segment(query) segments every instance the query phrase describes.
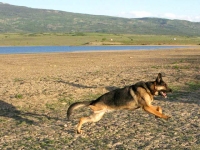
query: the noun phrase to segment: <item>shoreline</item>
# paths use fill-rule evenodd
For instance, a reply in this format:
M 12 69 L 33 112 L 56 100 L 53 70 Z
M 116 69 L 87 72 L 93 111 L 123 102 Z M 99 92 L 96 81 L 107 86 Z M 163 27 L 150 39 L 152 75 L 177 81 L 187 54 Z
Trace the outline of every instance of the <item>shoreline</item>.
M 109 52 L 126 51 L 147 51 L 158 50 L 162 50 L 179 49 L 184 49 L 195 48 L 199 48 L 200 46 L 188 46 L 190 45 L 185 46 L 179 45 L 180 46 L 168 45 L 170 46 L 162 45 L 154 45 L 156 46 L 150 45 L 144 45 L 146 46 L 141 45 L 135 46 L 125 45 L 119 45 L 117 46 L 128 47 L 135 47 L 136 49 L 123 49 L 115 50 L 113 49 L 107 50 L 101 49 L 103 50 L 88 50 L 82 49 L 84 50 L 78 50 L 74 49 L 63 51 L 62 49 L 60 52 L 55 50 L 55 51 L 48 50 L 46 51 L 40 51 L 42 52 L 36 51 L 30 52 L 30 50 L 27 50 L 27 52 L 21 52 L 19 51 L 7 53 L 8 52 L 1 53 L 0 51 L 0 55 L 4 55 L 21 54 L 41 54 L 46 53 L 44 54 L 53 53 L 80 53 L 97 52 Z M 65 47 L 65 46 L 17 46 L 17 48 L 22 47 L 40 47 Z M 161 48 L 150 49 L 152 48 L 146 49 L 142 49 L 142 47 L 159 47 Z M 73 46 L 76 47 L 102 47 L 100 46 Z M 67 47 L 74 47 L 72 46 L 66 46 L 67 49 Z M 108 46 L 101 46 L 104 47 L 110 47 Z M 9 48 L 9 46 L 6 46 L 6 48 Z M 141 47 L 141 49 L 138 48 L 138 50 L 137 47 Z M 14 47 L 16 46 L 11 46 L 11 48 Z M 114 47 L 116 46 L 111 46 Z M 0 48 L 2 48 L 1 46 Z

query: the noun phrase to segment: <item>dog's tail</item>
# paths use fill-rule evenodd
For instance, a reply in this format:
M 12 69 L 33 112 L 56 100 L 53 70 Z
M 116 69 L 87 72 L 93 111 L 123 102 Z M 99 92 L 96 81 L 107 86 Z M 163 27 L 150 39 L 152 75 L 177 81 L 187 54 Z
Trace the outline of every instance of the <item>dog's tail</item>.
M 92 101 L 86 101 L 82 102 L 77 102 L 70 105 L 67 111 L 67 118 L 70 119 L 70 116 L 74 110 L 82 107 L 85 107 L 90 105 Z

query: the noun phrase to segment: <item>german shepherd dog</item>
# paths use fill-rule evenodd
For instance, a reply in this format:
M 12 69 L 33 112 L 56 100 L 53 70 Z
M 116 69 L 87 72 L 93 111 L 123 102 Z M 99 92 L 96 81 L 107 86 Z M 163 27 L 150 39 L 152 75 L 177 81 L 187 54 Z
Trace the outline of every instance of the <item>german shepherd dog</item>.
M 104 94 L 95 100 L 89 101 L 77 102 L 70 105 L 68 109 L 67 114 L 68 119 L 70 119 L 70 116 L 74 110 L 79 108 L 88 106 L 92 109 L 93 113 L 89 116 L 80 118 L 80 120 L 77 126 L 77 133 L 81 134 L 82 132 L 81 128 L 84 123 L 91 122 L 96 122 L 100 120 L 105 113 L 110 111 L 117 110 L 121 110 L 125 109 L 130 110 L 134 110 L 140 108 L 151 114 L 155 115 L 155 117 L 158 117 L 166 119 L 170 118 L 170 117 L 162 113 L 162 110 L 160 106 L 154 106 L 151 104 L 153 101 L 153 96 L 157 95 L 161 95 L 166 98 L 167 96 L 166 92 L 172 92 L 172 91 L 163 80 L 161 75 L 163 74 L 159 73 L 155 81 L 144 82 L 142 81 L 136 83 L 136 84 L 122 88 L 114 90 Z

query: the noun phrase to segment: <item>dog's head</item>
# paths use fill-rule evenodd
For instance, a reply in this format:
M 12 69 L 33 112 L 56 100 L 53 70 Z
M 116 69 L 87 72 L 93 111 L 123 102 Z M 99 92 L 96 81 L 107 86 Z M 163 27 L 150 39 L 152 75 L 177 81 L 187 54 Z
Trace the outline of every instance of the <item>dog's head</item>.
M 160 73 L 159 73 L 155 81 L 154 82 L 155 91 L 155 95 L 161 95 L 165 98 L 167 98 L 167 94 L 168 92 L 172 92 L 172 88 L 171 90 L 163 80 L 162 78 L 162 74 Z

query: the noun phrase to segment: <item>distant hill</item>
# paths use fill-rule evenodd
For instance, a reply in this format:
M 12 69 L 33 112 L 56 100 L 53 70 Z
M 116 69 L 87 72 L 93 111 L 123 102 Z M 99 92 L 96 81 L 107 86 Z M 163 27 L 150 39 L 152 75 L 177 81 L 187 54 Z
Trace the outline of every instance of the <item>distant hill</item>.
M 200 36 L 200 23 L 180 20 L 173 20 L 157 18 L 145 18 L 131 19 L 116 17 L 104 16 L 83 14 L 52 10 L 40 9 L 35 9 L 31 8 L 0 3 L 0 33 L 35 33 L 58 32 L 68 33 L 71 32 L 94 32 L 109 33 L 113 33 L 120 34 L 118 33 L 129 34 L 141 34 L 170 35 L 175 35 L 196 36 Z

